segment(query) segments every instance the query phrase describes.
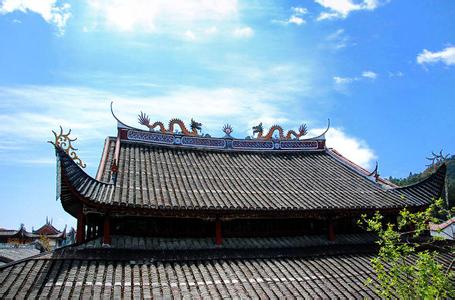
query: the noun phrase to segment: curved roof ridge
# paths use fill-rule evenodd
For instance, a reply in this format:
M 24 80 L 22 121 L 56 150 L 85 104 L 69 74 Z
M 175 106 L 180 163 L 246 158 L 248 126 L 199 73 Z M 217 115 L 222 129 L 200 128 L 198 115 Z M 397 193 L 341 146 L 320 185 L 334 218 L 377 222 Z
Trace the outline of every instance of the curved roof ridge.
M 398 190 L 402 190 L 412 188 L 416 186 L 421 185 L 431 180 L 432 179 L 437 176 L 441 176 L 441 174 L 444 178 L 446 174 L 447 167 L 445 163 L 442 163 L 437 169 L 425 178 L 415 183 L 409 184 L 404 186 L 400 186 L 395 189 Z M 443 176 L 442 174 L 443 172 Z
M 379 176 L 378 175 L 377 180 L 376 182 L 372 180 L 371 179 L 369 175 L 371 172 L 342 155 L 341 153 L 336 150 L 332 148 L 327 148 L 327 153 L 360 175 L 375 183 L 381 187 L 388 186 L 386 187 L 393 188 L 397 188 L 398 186 L 387 180 Z M 381 184 L 378 183 L 383 183 Z
M 115 188 L 115 184 L 101 181 L 94 178 L 88 174 L 79 166 L 76 163 L 64 150 L 57 146 L 55 146 L 58 157 L 61 164 L 61 173 L 62 181 L 68 181 L 68 183 L 74 191 L 74 192 L 69 191 L 69 193 L 76 193 L 76 197 L 82 198 L 94 204 L 98 203 L 107 195 L 111 195 Z M 59 196 L 64 207 L 68 196 L 68 191 L 64 192 L 65 189 L 62 188 Z M 69 213 L 75 216 L 75 210 L 71 213 L 65 208 Z
M 94 181 L 101 184 L 112 185 L 112 186 L 115 184 L 108 182 L 98 180 L 85 172 L 81 167 L 77 165 L 69 155 L 59 147 L 54 145 L 54 146 L 58 153 L 59 157 L 59 158 L 62 162 L 64 160 L 70 167 L 74 167 L 73 166 L 77 168 L 79 174 L 81 174 L 86 178 L 92 181 Z
M 46 229 L 48 229 L 54 232 L 53 234 L 60 234 L 64 232 L 62 231 L 61 231 L 56 228 L 50 223 L 46 223 L 36 230 L 33 230 L 32 233 L 42 234 L 41 233 L 42 231 Z
M 430 181 L 433 181 L 434 177 L 441 176 L 445 178 L 446 166 L 444 162 L 438 169 L 424 179 L 418 182 L 404 186 L 399 186 L 393 183 L 388 180 L 378 176 L 378 182 L 383 183 L 379 186 L 384 187 L 390 187 L 389 190 L 409 192 L 413 191 L 417 187 L 419 187 Z M 334 149 L 329 147 L 326 151 L 341 162 L 347 165 L 356 172 L 370 180 L 371 180 L 368 175 L 370 172 L 364 168 L 350 160 Z M 437 194 L 442 194 L 439 190 Z

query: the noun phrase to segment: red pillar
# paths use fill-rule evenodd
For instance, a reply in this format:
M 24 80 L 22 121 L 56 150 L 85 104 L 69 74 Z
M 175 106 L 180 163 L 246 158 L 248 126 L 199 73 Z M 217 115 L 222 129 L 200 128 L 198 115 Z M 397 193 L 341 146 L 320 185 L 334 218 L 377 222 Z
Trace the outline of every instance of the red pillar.
M 328 222 L 328 240 L 330 241 L 334 241 L 336 238 L 335 234 L 334 223 L 333 219 L 329 219 Z
M 215 241 L 216 245 L 221 245 L 222 243 L 222 232 L 221 221 L 218 219 L 216 219 L 215 224 L 215 235 L 216 233 Z
M 88 223 L 87 226 L 86 239 L 89 240 L 92 238 L 92 224 L 90 223 Z
M 77 221 L 76 243 L 81 243 L 85 241 L 85 216 L 82 211 L 82 208 L 78 214 Z
M 110 226 L 110 218 L 107 214 L 104 218 L 103 235 L 103 244 L 108 245 L 112 244 L 111 243 Z

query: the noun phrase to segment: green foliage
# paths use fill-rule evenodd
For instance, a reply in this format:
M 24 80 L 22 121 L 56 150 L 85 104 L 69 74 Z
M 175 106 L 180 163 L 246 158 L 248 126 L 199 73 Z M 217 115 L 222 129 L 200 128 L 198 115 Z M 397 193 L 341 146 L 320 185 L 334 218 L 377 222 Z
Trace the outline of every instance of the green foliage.
M 357 222 L 368 231 L 378 234 L 379 254 L 371 260 L 372 266 L 376 274 L 376 278 L 370 278 L 366 283 L 374 286 L 378 294 L 384 298 L 421 299 L 433 299 L 455 297 L 455 291 L 451 281 L 454 277 L 454 272 L 449 269 L 445 269 L 437 260 L 438 251 L 423 250 L 424 247 L 435 246 L 435 242 L 440 238 L 433 238 L 428 235 L 428 222 L 438 223 L 452 217 L 453 212 L 443 208 L 443 199 L 438 199 L 424 211 L 412 212 L 405 209 L 400 212 L 397 224 L 385 223 L 382 215 L 378 211 L 370 218 L 365 215 Z M 440 251 L 449 251 L 454 254 L 453 246 Z
M 425 174 L 427 173 L 426 170 L 424 172 L 420 173 L 413 174 L 411 171 L 408 176 L 404 178 L 397 178 L 389 177 L 389 179 L 388 180 L 395 184 L 400 186 L 404 186 L 416 183 L 422 180 L 426 177 Z
M 41 244 L 45 251 L 50 251 L 51 249 L 51 247 L 49 239 L 44 235 L 40 235 L 40 239 L 39 239 Z

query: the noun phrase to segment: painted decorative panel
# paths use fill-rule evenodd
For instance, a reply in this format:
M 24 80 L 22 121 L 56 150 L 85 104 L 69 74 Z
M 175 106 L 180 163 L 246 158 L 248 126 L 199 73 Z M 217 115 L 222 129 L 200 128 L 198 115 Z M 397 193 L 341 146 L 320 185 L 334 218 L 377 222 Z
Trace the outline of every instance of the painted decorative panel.
M 294 150 L 307 149 L 318 149 L 318 141 L 300 141 L 297 140 L 293 141 L 281 141 L 280 144 L 281 149 L 286 150 L 291 150 L 296 149 Z
M 226 147 L 226 143 L 224 139 L 214 138 L 205 138 L 191 137 L 184 136 L 181 140 L 182 145 L 192 146 L 201 147 L 220 148 L 224 148 Z
M 128 130 L 127 134 L 127 138 L 130 140 L 149 142 L 151 142 L 163 144 L 173 144 L 174 142 L 174 136 L 165 134 L 149 132 L 145 132 L 133 130 Z
M 270 150 L 274 149 L 274 142 L 270 141 L 249 140 L 234 140 L 232 143 L 232 147 L 235 149 L 240 149 L 265 150 L 270 149 Z

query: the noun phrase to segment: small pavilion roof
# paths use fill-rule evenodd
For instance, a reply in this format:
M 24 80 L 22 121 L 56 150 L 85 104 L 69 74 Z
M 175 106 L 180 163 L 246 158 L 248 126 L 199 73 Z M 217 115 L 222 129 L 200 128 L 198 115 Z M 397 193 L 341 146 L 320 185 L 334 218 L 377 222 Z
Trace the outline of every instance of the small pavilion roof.
M 64 230 L 65 231 L 60 231 L 53 226 L 52 223 L 47 220 L 46 219 L 46 223 L 38 229 L 33 231 L 34 234 L 50 236 L 54 236 L 63 235 L 66 231 L 66 226 Z
M 12 238 L 39 238 L 41 234 L 49 238 L 61 238 L 65 236 L 66 229 L 62 232 L 58 230 L 49 223 L 47 223 L 40 228 L 40 229 L 30 232 L 26 230 L 25 226 L 21 225 L 21 226 L 18 230 L 6 229 L 0 229 L 0 236 L 6 236 Z

